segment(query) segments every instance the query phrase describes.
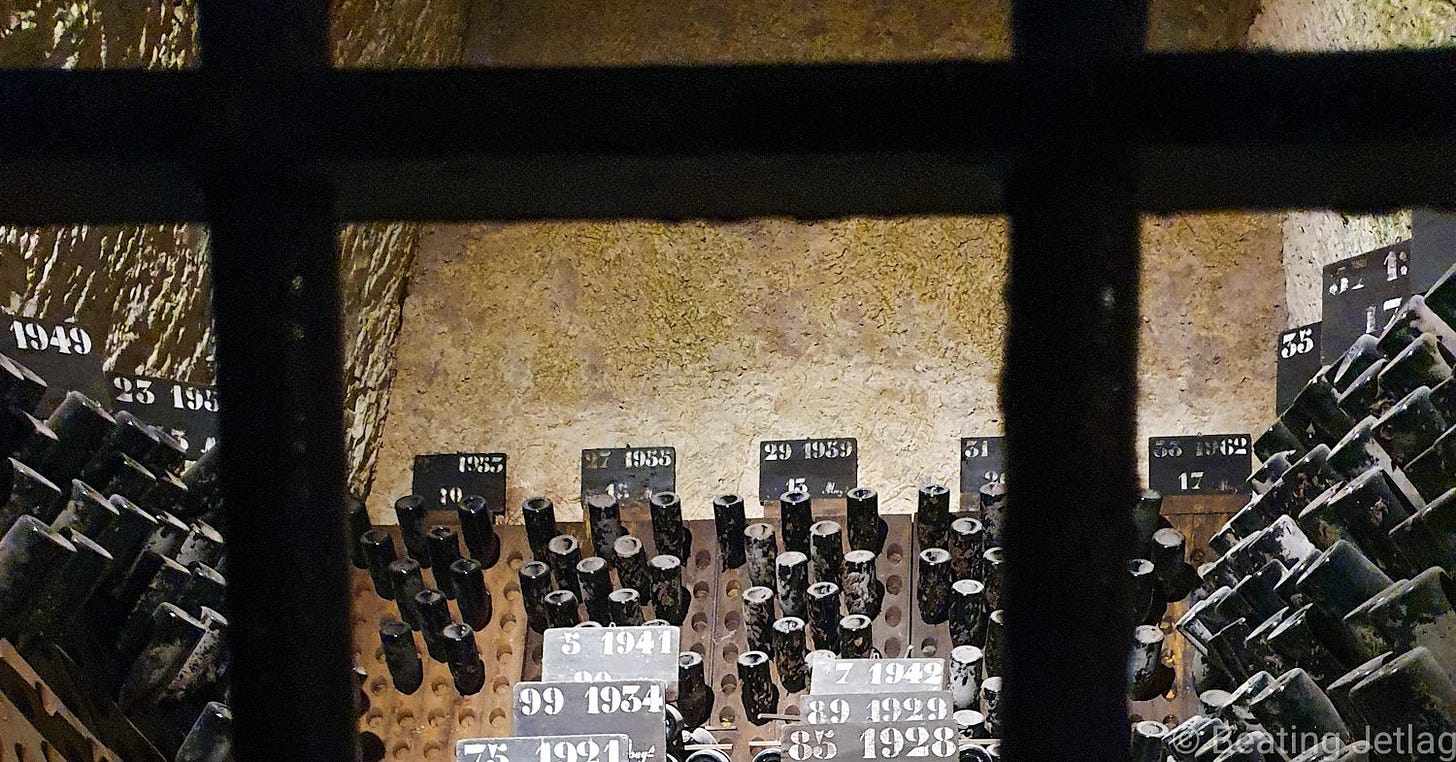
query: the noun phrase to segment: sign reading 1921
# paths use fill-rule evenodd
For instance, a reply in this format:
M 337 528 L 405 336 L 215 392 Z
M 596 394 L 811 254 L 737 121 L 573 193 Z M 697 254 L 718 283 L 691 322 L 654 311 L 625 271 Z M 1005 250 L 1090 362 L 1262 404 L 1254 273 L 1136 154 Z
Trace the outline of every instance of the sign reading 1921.
M 43 419 L 57 406 L 68 390 L 75 390 L 109 407 L 112 400 L 103 364 L 104 347 L 99 343 L 105 338 L 76 323 L 52 323 L 36 319 L 0 313 L 0 317 L 8 322 L 7 331 L 0 340 L 0 351 L 31 370 L 47 382 L 48 388 L 40 406 L 40 415 Z
M 506 493 L 506 455 L 502 453 L 455 453 L 416 455 L 413 464 L 412 493 L 421 496 L 431 508 L 454 510 L 464 498 L 478 495 L 485 498 L 487 507 L 493 512 L 502 513 L 505 507 Z
M 840 498 L 857 485 L 858 469 L 858 451 L 857 440 L 853 438 L 832 438 L 825 439 L 785 440 L 765 441 L 760 444 L 760 499 L 765 501 L 774 500 L 786 492 L 795 491 L 805 492 L 812 498 Z
M 1247 494 L 1246 480 L 1252 471 L 1252 439 L 1246 434 L 1164 437 L 1149 438 L 1149 486 L 1164 495 L 1232 494 Z
M 1289 406 L 1301 390 L 1321 368 L 1320 352 L 1322 323 L 1314 323 L 1309 325 L 1294 328 L 1279 334 L 1277 352 L 1276 413 L 1281 412 Z
M 219 406 L 215 388 L 152 377 L 113 374 L 110 379 L 115 409 L 129 411 L 145 422 L 159 427 L 176 439 L 187 452 L 189 459 L 196 459 L 213 447 L 217 441 Z
M 582 450 L 581 469 L 581 490 L 583 502 L 592 495 L 607 494 L 623 504 L 646 504 L 654 493 L 676 491 L 676 453 L 673 447 L 629 447 L 625 448 L 599 448 Z
M 1004 437 L 966 437 L 960 440 L 960 480 L 962 493 L 975 493 L 988 483 L 1005 483 L 1004 458 Z

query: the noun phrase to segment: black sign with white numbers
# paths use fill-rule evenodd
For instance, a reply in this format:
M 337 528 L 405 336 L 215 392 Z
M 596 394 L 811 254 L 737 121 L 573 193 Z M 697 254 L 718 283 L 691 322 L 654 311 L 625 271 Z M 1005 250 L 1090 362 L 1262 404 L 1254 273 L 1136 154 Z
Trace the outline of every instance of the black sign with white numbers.
M 593 495 L 608 494 L 624 505 L 647 504 L 651 496 L 657 492 L 676 492 L 676 453 L 673 447 L 599 448 L 582 450 L 581 465 L 581 491 L 583 503 Z
M 1246 482 L 1253 469 L 1251 437 L 1245 434 L 1163 437 L 1149 438 L 1149 486 L 1163 495 L 1249 494 Z
M 1004 462 L 1004 437 L 974 437 L 960 439 L 960 480 L 962 493 L 977 493 L 984 484 L 1005 481 Z
M 468 497 L 478 495 L 486 498 L 486 504 L 493 513 L 504 513 L 506 496 L 506 455 L 502 453 L 454 453 L 421 455 L 414 456 L 412 493 L 425 499 L 426 505 L 435 510 L 455 510 L 461 501 Z
M 189 459 L 195 460 L 217 443 L 219 407 L 215 387 L 188 384 L 154 377 L 113 374 L 110 378 L 114 409 L 128 411 L 147 423 L 155 425 L 173 436 L 186 450 Z
M 1323 273 L 1321 364 L 1327 364 L 1340 357 L 1360 335 L 1365 333 L 1378 334 L 1411 292 L 1409 274 L 1411 243 L 1407 241 L 1327 265 Z
M 1322 323 L 1314 323 L 1285 331 L 1279 334 L 1277 346 L 1277 360 L 1276 413 L 1282 412 L 1287 407 L 1322 366 L 1320 355 Z
M 1427 209 L 1417 209 L 1412 211 L 1412 225 L 1413 235 L 1411 247 L 1410 284 L 1413 293 L 1425 293 L 1456 261 L 1456 212 Z
M 858 446 L 855 438 L 833 438 L 828 439 L 786 440 L 765 441 L 760 444 L 760 477 L 759 496 L 761 501 L 772 501 L 789 491 L 802 491 L 814 498 L 843 498 L 850 489 L 857 487 L 858 467 Z
M 77 391 L 110 408 L 112 400 L 103 363 L 105 334 L 74 323 L 55 323 L 0 313 L 6 325 L 6 333 L 0 339 L 0 352 L 30 369 L 45 381 L 48 387 L 37 414 L 41 418 L 48 416 L 71 389 Z

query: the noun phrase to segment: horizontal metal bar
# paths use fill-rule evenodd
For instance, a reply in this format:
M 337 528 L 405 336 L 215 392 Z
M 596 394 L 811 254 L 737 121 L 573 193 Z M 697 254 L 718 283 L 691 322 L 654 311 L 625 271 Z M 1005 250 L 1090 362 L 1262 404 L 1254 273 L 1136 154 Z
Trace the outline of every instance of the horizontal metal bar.
M 800 216 L 992 213 L 1005 210 L 1003 185 L 1018 104 L 1038 94 L 1020 91 L 1013 63 L 959 61 L 938 63 L 522 70 L 330 71 L 308 85 L 323 116 L 322 169 L 338 188 L 338 214 L 344 220 Z M 1140 164 L 1139 207 L 1150 211 L 1321 206 L 1365 210 L 1450 202 L 1456 181 L 1456 53 L 1446 50 L 1293 56 L 1273 54 L 1175 54 L 1143 57 L 1110 67 L 1098 80 L 1105 95 L 1128 114 Z M 196 220 L 204 216 L 199 186 L 215 153 L 209 137 L 220 120 L 245 118 L 229 82 L 198 72 L 26 72 L 0 72 L 0 219 L 21 223 Z

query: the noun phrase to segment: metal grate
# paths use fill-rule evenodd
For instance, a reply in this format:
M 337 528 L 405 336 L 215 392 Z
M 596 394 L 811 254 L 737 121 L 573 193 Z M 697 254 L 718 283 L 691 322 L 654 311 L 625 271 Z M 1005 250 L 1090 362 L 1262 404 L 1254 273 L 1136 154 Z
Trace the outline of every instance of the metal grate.
M 203 66 L 195 72 L 1 72 L 0 219 L 16 223 L 206 220 L 211 225 L 222 414 L 234 622 L 234 706 L 238 758 L 353 758 L 347 581 L 341 509 L 344 471 L 335 225 L 342 220 L 398 219 L 649 218 L 1009 213 L 1012 221 L 1009 337 L 1003 386 L 1009 473 L 1036 475 L 1013 486 L 1018 508 L 1008 530 L 1010 659 L 1004 743 L 1007 757 L 1053 761 L 1125 757 L 1128 733 L 1122 687 L 1127 628 L 1112 620 L 1133 492 L 1139 211 L 1322 206 L 1357 211 L 1449 203 L 1456 195 L 1456 51 L 1299 56 L 1264 54 L 1142 55 L 1145 6 L 1116 0 L 1016 0 L 1013 17 L 1015 54 L 1011 62 L 496 71 L 348 72 L 328 69 L 328 3 L 317 0 L 201 0 L 199 34 Z M 1075 566 L 1107 573 L 1068 575 Z

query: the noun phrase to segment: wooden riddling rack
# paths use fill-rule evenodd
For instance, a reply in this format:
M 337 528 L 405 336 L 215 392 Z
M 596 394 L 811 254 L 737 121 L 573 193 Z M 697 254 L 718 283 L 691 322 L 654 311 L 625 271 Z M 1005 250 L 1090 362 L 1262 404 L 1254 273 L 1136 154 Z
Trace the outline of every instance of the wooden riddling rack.
M 28 762 L 63 759 L 69 762 L 121 762 L 124 758 L 102 744 L 91 732 L 54 694 L 39 675 L 8 641 L 0 639 L 0 762 Z
M 399 617 L 394 602 L 376 596 L 368 572 L 354 569 L 352 625 L 358 666 L 368 673 L 364 688 L 371 704 L 361 718 L 359 727 L 381 737 L 387 760 L 453 760 L 456 740 L 512 735 L 512 684 L 539 678 L 542 638 L 528 629 L 516 571 L 532 557 L 521 525 L 499 525 L 501 560 L 485 574 L 495 610 L 490 625 L 478 633 L 477 641 L 487 672 L 485 689 L 471 697 L 457 694 L 447 665 L 431 661 L 417 635 L 425 676 L 421 689 L 408 697 L 393 690 L 376 630 L 381 619 Z M 777 746 L 783 720 L 772 720 L 758 727 L 746 721 L 738 687 L 735 658 L 747 649 L 740 594 L 748 587 L 746 567 L 722 571 L 713 520 L 687 520 L 693 538 L 690 558 L 684 560 L 684 582 L 692 601 L 682 629 L 681 649 L 704 656 L 706 678 L 715 698 L 707 727 L 735 762 L 748 762 L 762 747 Z M 874 645 L 884 656 L 948 656 L 951 646 L 948 625 L 928 625 L 921 619 L 915 590 L 917 550 L 911 515 L 886 513 L 887 537 L 876 568 L 886 593 L 874 629 Z M 1177 670 L 1177 682 L 1167 695 L 1154 700 L 1129 704 L 1133 716 L 1175 724 L 1197 712 L 1192 652 L 1171 626 L 1187 607 L 1182 602 L 1170 605 L 1161 625 L 1169 637 L 1164 659 Z M 1207 540 L 1245 501 L 1237 495 L 1193 498 L 1168 497 L 1164 503 L 1164 516 L 1187 537 L 1188 562 L 1197 567 L 1199 557 L 1213 558 Z M 647 511 L 622 508 L 626 531 L 642 540 L 650 557 L 655 547 Z M 814 502 L 815 518 L 844 521 L 844 501 L 823 500 Z M 585 556 L 594 551 L 584 522 L 557 522 L 561 531 L 579 539 Z M 780 688 L 779 714 L 797 716 L 799 695 Z M 748 519 L 773 525 L 782 543 L 776 504 L 767 504 L 764 517 Z M 428 584 L 433 570 L 424 570 Z M 454 601 L 449 606 L 459 620 Z
M 517 576 L 520 566 L 532 557 L 521 525 L 499 525 L 496 529 L 501 541 L 500 561 L 485 573 L 494 608 L 491 624 L 476 635 L 487 673 L 485 689 L 473 696 L 463 697 L 456 692 L 448 666 L 429 659 L 419 635 L 415 635 L 425 670 L 422 688 L 407 697 L 393 690 L 376 629 L 381 620 L 399 618 L 394 602 L 377 597 L 367 571 L 352 569 L 352 623 L 357 665 L 368 674 L 363 686 L 370 703 L 360 720 L 360 730 L 374 733 L 383 741 L 387 760 L 454 760 L 455 741 L 467 738 L 508 736 L 512 734 L 512 684 L 540 677 L 542 638 L 528 629 Z M 705 675 L 715 701 L 707 727 L 736 762 L 748 762 L 761 748 L 777 745 L 782 721 L 776 719 L 758 727 L 746 722 L 737 687 L 736 657 L 747 649 L 740 594 L 748 587 L 746 568 L 722 571 L 713 520 L 686 520 L 693 539 L 690 558 L 684 560 L 684 584 L 692 601 L 682 629 L 681 649 L 695 651 L 704 657 Z M 883 653 L 903 656 L 909 642 L 912 594 L 911 515 L 885 515 L 888 535 L 876 569 L 886 591 L 874 632 L 875 645 Z M 622 518 L 627 530 L 655 554 L 650 522 L 645 513 L 623 507 Z M 588 531 L 583 522 L 557 522 L 561 531 L 579 539 L 585 556 L 593 552 Z M 843 519 L 844 501 L 815 501 L 815 518 Z M 779 712 L 796 716 L 799 693 L 781 692 Z M 759 520 L 780 528 L 774 507 Z M 424 570 L 427 584 L 432 584 L 432 570 Z M 395 528 L 396 548 L 403 548 Z M 458 610 L 452 600 L 451 611 L 458 618 Z

